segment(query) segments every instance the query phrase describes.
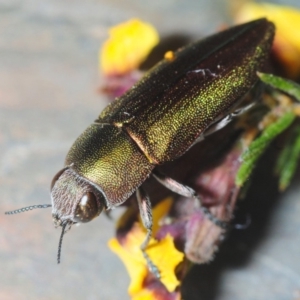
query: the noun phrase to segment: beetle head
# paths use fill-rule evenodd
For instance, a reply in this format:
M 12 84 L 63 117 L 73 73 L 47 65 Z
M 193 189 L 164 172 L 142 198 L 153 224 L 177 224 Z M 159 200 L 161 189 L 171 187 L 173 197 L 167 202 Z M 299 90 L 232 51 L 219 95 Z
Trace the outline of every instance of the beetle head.
M 56 226 L 70 225 L 77 223 L 84 223 L 90 221 L 99 215 L 105 206 L 106 201 L 101 189 L 85 178 L 79 175 L 70 167 L 67 167 L 57 173 L 52 182 L 51 187 L 52 211 L 53 220 Z

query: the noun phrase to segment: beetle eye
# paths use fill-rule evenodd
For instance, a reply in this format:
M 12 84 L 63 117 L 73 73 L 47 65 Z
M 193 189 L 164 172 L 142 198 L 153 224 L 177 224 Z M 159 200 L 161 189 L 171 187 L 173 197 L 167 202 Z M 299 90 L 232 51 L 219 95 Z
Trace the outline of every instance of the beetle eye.
M 90 221 L 100 213 L 99 208 L 97 204 L 97 199 L 95 194 L 91 192 L 86 192 L 88 193 L 84 194 L 76 208 L 74 221 L 82 223 L 88 222 Z

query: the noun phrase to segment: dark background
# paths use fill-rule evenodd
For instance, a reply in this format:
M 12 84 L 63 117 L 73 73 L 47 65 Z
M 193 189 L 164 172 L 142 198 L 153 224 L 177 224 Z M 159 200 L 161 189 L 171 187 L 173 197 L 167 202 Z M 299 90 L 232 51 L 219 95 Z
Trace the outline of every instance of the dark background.
M 107 35 L 107 28 L 135 16 L 152 23 L 163 37 L 174 36 L 183 36 L 196 39 L 215 31 L 222 25 L 231 23 L 226 1 L 177 1 L 173 0 L 131 1 L 112 0 L 108 1 L 51 0 L 47 1 L 29 0 L 0 0 L 0 226 L 0 298 L 5 300 L 42 299 L 127 299 L 128 275 L 118 258 L 108 250 L 107 242 L 114 234 L 114 223 L 103 216 L 88 224 L 74 228 L 65 236 L 62 253 L 62 264 L 56 265 L 56 255 L 60 231 L 53 228 L 50 209 L 34 211 L 16 216 L 5 216 L 4 211 L 35 204 L 50 203 L 49 188 L 53 176 L 63 165 L 64 158 L 70 146 L 78 135 L 92 122 L 107 103 L 104 97 L 96 93 L 100 80 L 98 68 L 98 50 Z M 231 237 L 225 242 L 213 263 L 195 268 L 186 280 L 185 293 L 193 295 L 186 299 L 232 300 L 249 299 L 300 299 L 300 225 L 299 172 L 291 187 L 284 194 L 278 195 L 276 191 L 276 183 L 271 177 L 270 156 L 266 156 L 264 165 L 259 170 L 247 201 L 239 204 L 240 209 L 237 214 L 251 214 L 253 224 L 248 230 L 232 232 Z M 299 1 L 277 1 L 299 7 Z M 113 216 L 120 214 L 121 208 Z

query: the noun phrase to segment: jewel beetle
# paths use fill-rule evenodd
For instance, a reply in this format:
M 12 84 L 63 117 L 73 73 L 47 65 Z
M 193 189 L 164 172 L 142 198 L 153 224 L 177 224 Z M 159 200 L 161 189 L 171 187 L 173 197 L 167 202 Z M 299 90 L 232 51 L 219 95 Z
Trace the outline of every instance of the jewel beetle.
M 262 70 L 267 62 L 275 31 L 274 24 L 263 18 L 230 28 L 180 49 L 164 59 L 146 73 L 144 77 L 122 96 L 106 107 L 99 116 L 76 140 L 67 154 L 64 167 L 54 178 L 51 185 L 52 213 L 54 224 L 63 227 L 59 247 L 58 261 L 60 254 L 62 237 L 67 226 L 77 223 L 89 222 L 103 211 L 107 211 L 121 205 L 135 192 L 142 220 L 147 232 L 141 249 L 151 271 L 159 278 L 159 271 L 146 254 L 145 250 L 151 236 L 152 223 L 151 200 L 140 185 L 151 175 L 171 191 L 187 197 L 193 197 L 201 202 L 194 190 L 158 172 L 157 166 L 176 159 L 182 155 L 209 131 L 213 132 L 226 124 L 225 119 L 234 107 L 258 80 L 256 72 Z M 219 226 L 226 226 L 211 214 L 208 208 L 202 207 L 204 214 Z M 33 206 L 28 209 L 39 207 Z M 11 213 L 22 211 L 18 210 Z

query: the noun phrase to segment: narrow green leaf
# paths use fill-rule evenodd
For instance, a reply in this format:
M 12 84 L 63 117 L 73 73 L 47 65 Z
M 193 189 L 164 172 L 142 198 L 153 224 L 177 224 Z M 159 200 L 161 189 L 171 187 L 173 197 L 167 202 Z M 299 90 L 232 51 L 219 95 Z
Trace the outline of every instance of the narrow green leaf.
M 292 112 L 288 112 L 281 116 L 278 120 L 267 127 L 264 130 L 260 136 L 250 144 L 249 148 L 243 153 L 241 158 L 242 162 L 236 176 L 236 182 L 237 186 L 242 186 L 247 179 L 248 179 L 252 172 L 258 159 L 263 153 L 272 140 L 276 137 L 287 128 L 291 125 L 295 118 L 295 116 Z
M 258 76 L 261 80 L 267 84 L 271 85 L 271 86 L 280 90 L 295 98 L 299 101 L 300 101 L 300 85 L 290 80 L 270 74 L 263 73 L 257 72 Z
M 276 166 L 276 171 L 279 175 L 279 186 L 280 190 L 285 190 L 289 185 L 296 170 L 300 157 L 300 125 L 293 131 L 289 140 L 280 154 Z
M 290 157 L 292 151 L 293 145 L 291 140 L 289 140 L 284 146 L 280 153 L 278 158 L 276 162 L 275 169 L 275 173 L 280 176 L 281 173 L 284 168 L 284 166 L 289 158 L 289 155 Z

